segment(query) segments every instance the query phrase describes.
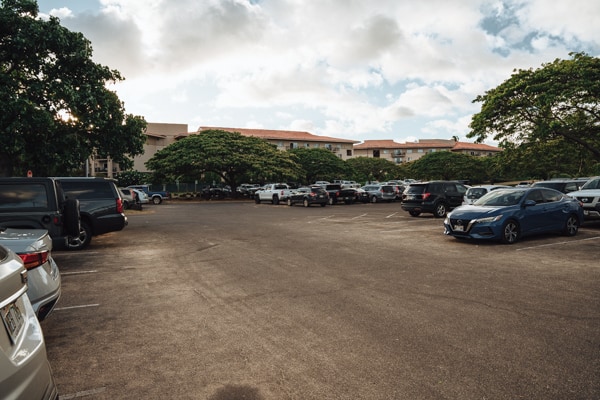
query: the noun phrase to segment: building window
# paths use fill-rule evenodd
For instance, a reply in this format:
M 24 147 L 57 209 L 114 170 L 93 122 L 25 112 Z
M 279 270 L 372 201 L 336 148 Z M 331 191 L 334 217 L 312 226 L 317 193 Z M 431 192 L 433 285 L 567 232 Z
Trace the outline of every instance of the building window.
M 288 148 L 293 149 L 298 148 L 298 143 L 296 142 L 291 142 L 290 145 L 290 147 Z
M 375 158 L 379 158 L 380 156 L 380 150 L 373 150 L 373 157 Z
M 351 157 L 352 155 L 352 150 L 346 150 L 346 156 L 347 156 Z
M 315 148 L 319 148 L 320 147 L 319 143 L 314 143 L 313 146 Z
M 305 148 L 309 148 L 310 146 L 310 144 L 309 143 L 305 143 Z
M 420 148 L 416 151 L 419 153 L 423 153 L 425 151 L 421 148 Z
M 407 149 L 407 153 L 411 153 L 414 151 L 411 149 Z
M 325 144 L 325 148 L 328 150 L 332 150 L 332 145 L 330 144 Z

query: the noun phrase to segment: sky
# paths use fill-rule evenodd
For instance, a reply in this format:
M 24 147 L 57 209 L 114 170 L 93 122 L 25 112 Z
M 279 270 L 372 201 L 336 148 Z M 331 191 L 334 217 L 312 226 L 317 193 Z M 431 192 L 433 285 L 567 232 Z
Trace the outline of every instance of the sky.
M 557 59 L 570 59 L 569 52 L 584 52 L 592 56 L 600 56 L 600 0 L 192 0 L 38 0 L 41 17 L 55 16 L 71 31 L 81 32 L 93 45 L 93 61 L 119 71 L 126 79 L 112 87 L 123 102 L 127 113 L 142 116 L 149 122 L 188 124 L 188 131 L 195 131 L 201 126 L 305 131 L 318 135 L 359 141 L 391 139 L 401 143 L 425 139 L 448 139 L 455 137 L 466 142 L 471 118 L 482 106 L 473 99 L 508 79 L 517 69 L 537 69 Z

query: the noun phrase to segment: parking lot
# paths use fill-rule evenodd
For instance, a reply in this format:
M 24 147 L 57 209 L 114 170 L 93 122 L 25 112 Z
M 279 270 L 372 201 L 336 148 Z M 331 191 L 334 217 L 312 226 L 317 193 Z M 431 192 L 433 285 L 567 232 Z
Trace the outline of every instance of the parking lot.
M 77 252 L 53 252 L 62 274 L 62 296 L 54 312 L 42 323 L 49 356 L 62 399 L 206 399 L 211 400 L 356 399 L 600 399 L 600 223 L 586 223 L 575 237 L 547 235 L 524 239 L 513 245 L 458 240 L 443 235 L 442 220 L 428 215 L 412 218 L 395 203 L 303 207 L 242 202 L 172 202 L 128 212 L 129 225 L 122 231 L 96 237 L 88 249 Z

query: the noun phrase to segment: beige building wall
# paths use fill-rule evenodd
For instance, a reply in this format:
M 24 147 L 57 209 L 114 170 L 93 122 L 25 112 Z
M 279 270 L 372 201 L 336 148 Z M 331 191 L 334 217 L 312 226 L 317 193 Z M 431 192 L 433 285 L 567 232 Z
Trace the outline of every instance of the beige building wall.
M 160 123 L 148 123 L 146 131 L 146 142 L 144 145 L 144 154 L 134 157 L 134 164 L 133 169 L 142 172 L 150 172 L 145 166 L 145 162 L 149 160 L 155 153 L 172 143 L 179 137 L 188 135 L 188 124 Z

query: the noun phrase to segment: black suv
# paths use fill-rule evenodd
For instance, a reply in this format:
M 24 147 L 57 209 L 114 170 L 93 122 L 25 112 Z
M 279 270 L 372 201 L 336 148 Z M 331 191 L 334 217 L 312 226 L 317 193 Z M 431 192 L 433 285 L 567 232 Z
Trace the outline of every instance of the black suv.
M 58 181 L 53 178 L 18 178 L 0 178 L 0 228 L 44 229 L 48 231 L 53 243 L 53 248 L 60 249 L 67 247 L 69 237 L 78 236 L 80 231 L 80 224 L 79 203 L 77 199 L 67 199 Z
M 67 248 L 73 250 L 78 250 L 86 247 L 94 236 L 109 232 L 122 230 L 127 224 L 127 219 L 123 212 L 123 203 L 115 181 L 103 178 L 69 178 L 65 177 L 43 178 L 0 178 L 0 228 L 7 227 L 17 228 L 46 229 L 53 240 L 53 247 L 57 249 Z
M 110 232 L 122 230 L 128 222 L 124 212 L 123 202 L 120 193 L 114 180 L 106 178 L 60 177 L 55 178 L 63 189 L 66 199 L 79 199 L 81 222 L 80 234 L 69 238 L 68 247 L 73 250 L 85 248 L 90 242 L 92 237 Z
M 410 184 L 405 190 L 402 196 L 401 208 L 406 211 L 412 216 L 418 216 L 422 213 L 433 213 L 434 217 L 442 218 L 452 209 L 462 204 L 463 198 L 468 188 L 459 182 L 451 181 L 429 181 L 431 182 L 414 183 Z

